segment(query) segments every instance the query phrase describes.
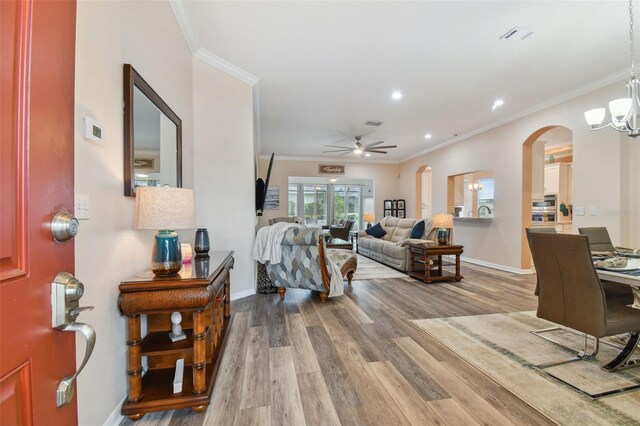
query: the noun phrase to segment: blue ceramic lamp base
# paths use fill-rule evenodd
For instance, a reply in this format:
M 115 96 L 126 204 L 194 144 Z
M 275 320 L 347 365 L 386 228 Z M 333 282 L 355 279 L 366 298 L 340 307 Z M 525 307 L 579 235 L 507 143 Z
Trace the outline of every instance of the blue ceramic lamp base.
M 179 240 L 177 233 L 173 230 L 159 230 L 154 239 L 154 245 L 152 251 L 152 270 L 155 275 L 168 275 L 178 273 L 182 268 L 182 259 Z

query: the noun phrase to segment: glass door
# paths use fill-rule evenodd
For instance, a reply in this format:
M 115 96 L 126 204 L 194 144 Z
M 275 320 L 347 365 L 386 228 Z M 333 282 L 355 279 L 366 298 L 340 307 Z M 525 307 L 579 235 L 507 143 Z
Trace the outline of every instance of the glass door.
M 304 204 L 304 218 L 306 226 L 322 226 L 327 224 L 327 215 L 328 211 L 327 206 L 327 193 L 328 189 L 326 184 L 303 184 Z
M 352 220 L 354 223 L 352 230 L 360 230 L 361 204 L 361 185 L 333 185 L 333 213 L 334 221 L 345 220 Z

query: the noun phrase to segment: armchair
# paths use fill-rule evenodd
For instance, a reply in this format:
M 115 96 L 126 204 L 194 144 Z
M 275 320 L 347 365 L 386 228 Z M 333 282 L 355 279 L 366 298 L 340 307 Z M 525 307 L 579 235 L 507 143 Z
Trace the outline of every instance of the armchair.
M 353 275 L 357 267 L 357 257 L 352 251 L 339 249 L 325 249 L 321 229 L 315 228 L 292 228 L 287 230 L 282 241 L 282 257 L 280 263 L 267 265 L 267 270 L 270 280 L 278 289 L 281 299 L 284 299 L 286 288 L 302 288 L 320 292 L 320 299 L 324 304 L 332 290 L 331 286 L 332 270 L 339 269 L 342 280 L 345 276 L 350 284 Z
M 350 220 L 345 220 L 342 224 L 336 225 L 331 225 L 329 228 L 329 232 L 331 236 L 335 238 L 339 238 L 347 241 L 349 237 L 349 233 L 353 227 L 354 221 Z

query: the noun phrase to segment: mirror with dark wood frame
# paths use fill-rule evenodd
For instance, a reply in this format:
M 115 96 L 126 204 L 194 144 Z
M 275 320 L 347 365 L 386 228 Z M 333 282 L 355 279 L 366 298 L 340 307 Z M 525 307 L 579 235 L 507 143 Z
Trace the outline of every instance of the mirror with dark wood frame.
M 124 64 L 123 74 L 124 80 L 124 196 L 134 196 L 136 187 L 143 186 L 161 186 L 182 187 L 182 124 L 181 120 L 130 64 Z

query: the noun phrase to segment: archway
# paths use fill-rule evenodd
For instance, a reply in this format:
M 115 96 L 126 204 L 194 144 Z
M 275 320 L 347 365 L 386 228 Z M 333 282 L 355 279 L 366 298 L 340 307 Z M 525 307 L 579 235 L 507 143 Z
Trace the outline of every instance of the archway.
M 545 172 L 545 154 L 551 152 L 559 152 L 552 150 L 545 150 L 546 143 L 543 142 L 541 147 L 535 142 L 542 142 L 544 134 L 563 133 L 565 138 L 569 139 L 568 143 L 572 146 L 572 134 L 571 130 L 563 126 L 555 125 L 549 125 L 541 128 L 532 133 L 524 142 L 522 148 L 522 186 L 521 253 L 521 269 L 526 270 L 531 268 L 531 256 L 526 235 L 526 228 L 533 226 L 532 214 L 532 210 L 533 193 L 536 186 L 534 182 L 544 178 Z M 536 192 L 546 193 L 543 182 L 543 186 L 539 188 Z M 569 190 L 572 191 L 572 183 L 568 182 Z M 556 199 L 556 203 L 562 201 Z M 556 224 L 556 218 L 552 223 Z M 554 132 L 548 133 L 553 130 Z
M 432 170 L 430 166 L 422 165 L 417 169 L 415 177 L 416 181 L 416 192 L 415 217 L 418 218 L 432 217 L 431 204 L 431 182 Z

